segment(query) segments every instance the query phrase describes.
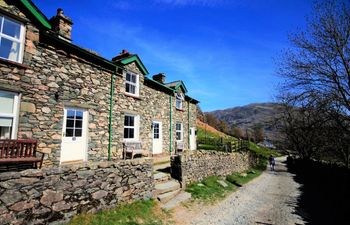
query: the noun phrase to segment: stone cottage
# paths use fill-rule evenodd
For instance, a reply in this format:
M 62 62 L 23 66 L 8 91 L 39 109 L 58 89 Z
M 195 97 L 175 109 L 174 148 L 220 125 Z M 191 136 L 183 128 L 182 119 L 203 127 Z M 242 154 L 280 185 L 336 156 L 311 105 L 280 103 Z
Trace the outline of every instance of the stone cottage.
M 138 55 L 129 53 L 125 50 L 111 60 L 105 59 L 92 51 L 79 47 L 72 42 L 71 35 L 73 22 L 58 8 L 56 16 L 49 19 L 29 0 L 0 0 L 0 139 L 39 139 L 38 150 L 47 153 L 45 164 L 56 164 L 113 158 L 121 158 L 124 142 L 139 142 L 147 155 L 173 154 L 179 146 L 185 150 L 196 149 L 195 125 L 197 101 L 187 95 L 185 84 L 181 81 L 167 83 L 163 73 L 148 77 L 148 72 Z

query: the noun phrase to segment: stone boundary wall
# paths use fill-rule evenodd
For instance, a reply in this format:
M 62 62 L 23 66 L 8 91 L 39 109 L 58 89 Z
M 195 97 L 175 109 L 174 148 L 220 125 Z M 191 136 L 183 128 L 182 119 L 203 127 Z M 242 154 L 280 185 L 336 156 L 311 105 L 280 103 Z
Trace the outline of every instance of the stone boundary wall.
M 0 224 L 43 224 L 68 222 L 74 215 L 85 212 L 93 212 L 103 209 L 110 208 L 125 202 L 131 202 L 135 200 L 150 199 L 154 188 L 153 175 L 153 165 L 151 159 L 138 159 L 133 160 L 87 163 L 83 165 L 65 166 L 50 168 L 24 170 L 20 172 L 10 172 L 0 173 Z
M 226 176 L 235 172 L 240 172 L 244 171 L 248 169 L 256 163 L 256 158 L 251 154 L 247 152 L 238 152 L 230 153 L 214 151 L 208 151 L 199 150 L 195 151 L 188 151 L 181 155 L 177 156 L 173 156 L 171 160 L 172 176 L 180 180 L 184 186 L 191 183 L 200 181 L 209 176 Z

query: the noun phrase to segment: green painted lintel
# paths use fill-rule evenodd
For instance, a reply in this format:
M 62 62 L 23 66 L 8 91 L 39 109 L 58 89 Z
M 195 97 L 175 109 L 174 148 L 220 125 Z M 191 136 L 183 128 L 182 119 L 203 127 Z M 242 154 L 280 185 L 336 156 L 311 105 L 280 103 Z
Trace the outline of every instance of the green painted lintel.
M 48 20 L 46 18 L 34 5 L 30 0 L 20 0 L 25 7 L 34 15 L 36 19 L 38 19 L 41 24 L 48 29 L 52 29 L 52 27 Z
M 132 62 L 136 62 L 136 63 L 141 70 L 144 75 L 150 74 L 149 73 L 148 71 L 140 59 L 137 55 L 134 55 L 130 57 L 125 59 L 121 60 L 121 63 L 124 65 L 128 64 Z

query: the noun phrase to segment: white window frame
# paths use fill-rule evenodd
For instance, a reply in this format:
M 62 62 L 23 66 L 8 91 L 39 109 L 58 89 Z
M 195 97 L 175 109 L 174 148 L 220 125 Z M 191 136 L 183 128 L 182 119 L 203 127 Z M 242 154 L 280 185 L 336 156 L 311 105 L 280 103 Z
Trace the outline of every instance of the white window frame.
M 130 95 L 134 96 L 139 97 L 139 75 L 135 73 L 128 71 L 126 71 L 125 76 L 125 94 L 126 92 L 129 96 Z M 135 86 L 135 93 L 127 92 L 126 89 L 126 85 L 128 84 L 134 86 Z M 128 74 L 132 75 L 130 76 L 135 76 L 136 78 L 136 83 L 126 80 L 127 73 Z
M 182 110 L 183 108 L 183 104 L 184 98 L 182 93 L 176 93 L 175 95 L 176 99 L 175 103 L 176 109 L 178 109 Z
M 19 94 L 14 92 L 6 91 L 0 89 L 0 92 L 5 93 L 12 94 L 14 95 L 13 108 L 13 113 L 1 113 L 0 111 L 0 117 L 3 118 L 12 118 L 12 129 L 10 139 L 16 139 L 17 135 L 18 127 L 18 123 L 19 105 Z
M 182 123 L 176 123 L 175 126 L 176 134 L 175 138 L 176 136 L 176 141 L 183 141 L 183 124 Z M 180 139 L 177 139 L 178 135 L 177 136 L 178 131 L 180 134 Z M 177 129 L 177 125 L 179 125 L 180 124 L 180 130 Z
M 20 44 L 19 53 L 18 57 L 17 55 L 17 60 L 13 60 L 6 58 L 0 57 L 1 58 L 7 60 L 16 62 L 21 63 L 23 62 L 23 58 L 25 42 L 25 28 L 24 24 L 18 21 L 4 15 L 0 13 L 0 22 L 2 26 L 1 26 L 3 29 L 4 20 L 6 19 L 20 25 L 20 35 L 19 39 L 17 39 L 2 33 L 2 28 L 0 31 L 0 39 L 5 38 L 12 41 L 16 42 Z
M 123 118 L 123 140 L 127 142 L 134 141 L 139 141 L 139 135 L 140 119 L 139 115 L 125 114 Z M 124 135 L 124 128 L 133 128 L 134 130 L 134 138 L 125 138 Z M 134 117 L 134 126 L 125 126 L 124 121 L 126 116 Z

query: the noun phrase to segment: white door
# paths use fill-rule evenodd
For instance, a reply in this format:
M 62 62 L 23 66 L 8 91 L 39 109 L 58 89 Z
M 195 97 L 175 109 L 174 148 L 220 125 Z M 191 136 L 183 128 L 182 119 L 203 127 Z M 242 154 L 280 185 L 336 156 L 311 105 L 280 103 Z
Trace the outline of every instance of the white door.
M 152 130 L 153 144 L 152 146 L 153 154 L 158 154 L 162 153 L 162 123 L 158 121 L 153 121 L 152 126 Z
M 197 128 L 194 127 L 190 128 L 190 150 L 196 150 L 196 129 Z
M 64 111 L 63 132 L 61 133 L 63 134 L 61 146 L 61 155 L 60 162 L 81 161 L 87 161 L 87 128 L 88 114 L 87 110 L 75 108 L 65 108 Z

